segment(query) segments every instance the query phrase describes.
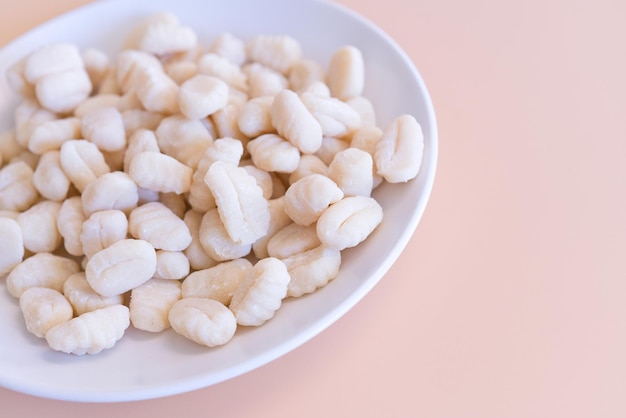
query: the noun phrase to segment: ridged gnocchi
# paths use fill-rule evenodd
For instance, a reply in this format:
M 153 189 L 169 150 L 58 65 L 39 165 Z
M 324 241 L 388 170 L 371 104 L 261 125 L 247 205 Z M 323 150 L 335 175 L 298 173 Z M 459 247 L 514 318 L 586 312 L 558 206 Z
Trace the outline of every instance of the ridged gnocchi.
M 76 355 L 95 354 L 114 346 L 130 327 L 146 332 L 160 332 L 171 327 L 176 334 L 207 347 L 221 346 L 235 337 L 238 327 L 257 327 L 274 318 L 286 298 L 297 298 L 316 291 L 339 276 L 343 251 L 359 244 L 372 235 L 383 221 L 383 208 L 376 199 L 375 189 L 382 183 L 405 183 L 419 175 L 425 143 L 419 122 L 411 115 L 399 115 L 383 129 L 378 126 L 374 105 L 365 95 L 365 57 L 355 45 L 341 46 L 331 54 L 327 67 L 305 57 L 301 44 L 289 35 L 259 34 L 245 41 L 230 33 L 219 34 L 211 43 L 203 44 L 193 29 L 182 24 L 175 15 L 165 12 L 146 17 L 127 37 L 124 48 L 112 57 L 98 49 L 57 42 L 38 48 L 7 69 L 8 84 L 22 99 L 13 112 L 14 126 L 0 135 L 0 275 L 5 275 L 8 292 L 17 300 L 28 331 L 45 340 L 51 349 Z

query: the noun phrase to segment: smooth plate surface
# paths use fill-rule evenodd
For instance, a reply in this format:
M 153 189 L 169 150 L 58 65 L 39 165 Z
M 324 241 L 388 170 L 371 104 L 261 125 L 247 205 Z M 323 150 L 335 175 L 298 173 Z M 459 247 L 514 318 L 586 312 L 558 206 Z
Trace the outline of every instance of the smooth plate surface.
M 206 349 L 170 332 L 151 334 L 131 329 L 114 348 L 93 356 L 73 356 L 51 351 L 44 342 L 31 335 L 25 330 L 17 302 L 9 296 L 4 285 L 0 292 L 0 385 L 18 391 L 42 397 L 87 402 L 112 402 L 152 398 L 185 392 L 217 383 L 249 371 L 277 358 L 305 342 L 333 323 L 353 306 L 380 280 L 406 246 L 424 211 L 433 184 L 437 154 L 437 131 L 431 102 L 422 80 L 412 63 L 393 41 L 370 23 L 344 8 L 328 3 L 310 0 L 297 1 L 283 0 L 241 0 L 230 2 L 180 0 L 176 2 L 139 0 L 132 2 L 114 0 L 95 3 L 59 17 L 29 32 L 0 50 L 0 72 L 38 46 L 55 41 L 69 41 L 82 47 L 95 46 L 112 55 L 119 50 L 128 31 L 142 18 L 154 12 L 167 11 L 175 13 L 183 23 L 195 29 L 203 45 L 208 45 L 216 35 L 228 31 L 244 40 L 261 33 L 291 34 L 301 42 L 305 56 L 326 64 L 332 52 L 343 45 L 352 44 L 363 50 L 366 66 L 366 96 L 372 100 L 376 109 L 379 125 L 384 126 L 401 113 L 412 113 L 421 124 L 425 135 L 424 161 L 418 178 L 403 185 L 384 185 L 373 194 L 385 209 L 385 220 L 371 237 L 357 248 L 345 251 L 340 275 L 326 287 L 306 297 L 286 301 L 273 319 L 259 328 L 239 329 L 233 340 L 220 348 Z M 19 101 L 10 91 L 3 78 L 0 82 L 0 129 L 12 127 L 12 110 Z

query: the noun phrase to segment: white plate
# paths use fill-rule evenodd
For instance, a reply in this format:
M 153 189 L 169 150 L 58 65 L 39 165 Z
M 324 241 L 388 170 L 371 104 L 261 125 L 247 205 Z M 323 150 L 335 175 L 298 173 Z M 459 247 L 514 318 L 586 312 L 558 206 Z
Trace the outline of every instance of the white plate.
M 345 252 L 340 275 L 326 287 L 311 295 L 285 302 L 274 318 L 259 328 L 239 330 L 233 340 L 220 348 L 208 349 L 188 341 L 170 331 L 155 335 L 131 329 L 114 348 L 93 356 L 74 356 L 52 351 L 44 342 L 26 332 L 16 300 L 9 296 L 5 286 L 0 287 L 0 386 L 40 397 L 89 402 L 111 402 L 153 398 L 185 392 L 218 383 L 270 362 L 307 341 L 333 323 L 353 306 L 383 277 L 409 241 L 424 211 L 433 183 L 437 154 L 437 133 L 434 113 L 426 87 L 410 59 L 385 33 L 355 13 L 334 4 L 312 0 L 254 0 L 220 1 L 112 0 L 94 3 L 54 19 L 19 38 L 0 51 L 0 73 L 4 73 L 9 65 L 39 45 L 55 41 L 70 41 L 82 47 L 96 46 L 111 54 L 118 51 L 128 30 L 141 18 L 151 13 L 166 10 L 175 13 L 184 24 L 194 28 L 207 46 L 216 34 L 228 31 L 244 39 L 260 33 L 283 33 L 292 35 L 301 42 L 306 56 L 327 63 L 331 52 L 343 45 L 354 44 L 363 51 L 366 63 L 366 95 L 375 103 L 379 125 L 385 125 L 402 112 L 414 115 L 421 124 L 425 135 L 424 161 L 418 178 L 404 185 L 383 185 L 375 194 L 385 210 L 385 219 L 372 236 L 357 248 Z M 0 83 L 0 129 L 10 128 L 12 110 L 16 104 L 2 76 Z

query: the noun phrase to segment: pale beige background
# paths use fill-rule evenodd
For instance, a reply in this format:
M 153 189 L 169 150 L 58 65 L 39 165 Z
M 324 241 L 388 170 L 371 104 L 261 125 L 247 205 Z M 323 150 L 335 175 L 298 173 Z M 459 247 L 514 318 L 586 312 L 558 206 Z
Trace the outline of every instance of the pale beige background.
M 427 417 L 431 418 L 582 417 L 618 418 L 626 416 L 626 119 L 626 4 L 620 0 L 530 0 L 526 1 L 462 0 L 339 0 L 385 29 L 411 56 L 429 86 L 437 112 L 440 132 L 440 162 L 434 191 L 422 223 L 398 262 L 374 290 L 341 320 L 308 343 L 269 365 L 227 382 L 198 391 L 162 399 L 120 404 L 76 404 L 40 399 L 0 389 L 0 416 L 5 417 L 271 417 Z M 0 19 L 0 43 L 4 43 L 49 18 L 88 2 L 84 0 L 22 0 L 4 3 Z

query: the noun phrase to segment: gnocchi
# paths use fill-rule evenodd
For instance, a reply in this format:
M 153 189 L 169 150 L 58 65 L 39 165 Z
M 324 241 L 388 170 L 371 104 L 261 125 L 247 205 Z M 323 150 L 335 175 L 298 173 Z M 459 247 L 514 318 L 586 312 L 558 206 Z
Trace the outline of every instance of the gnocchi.
M 170 13 L 159 13 L 146 18 L 127 36 L 125 48 L 113 57 L 96 48 L 81 49 L 69 43 L 54 43 L 40 47 L 7 69 L 8 84 L 22 99 L 12 114 L 14 126 L 0 135 L 0 275 L 6 275 L 7 290 L 18 302 L 27 330 L 46 341 L 51 349 L 77 355 L 96 354 L 117 344 L 129 327 L 148 332 L 160 332 L 171 327 L 176 334 L 209 348 L 225 344 L 234 337 L 239 327 L 257 327 L 272 319 L 286 298 L 297 298 L 316 291 L 339 276 L 343 251 L 368 239 L 383 221 L 383 210 L 373 190 L 381 183 L 405 183 L 419 175 L 424 151 L 423 131 L 413 115 L 399 115 L 383 129 L 377 125 L 374 105 L 364 96 L 365 60 L 357 46 L 345 45 L 333 52 L 327 67 L 305 57 L 301 44 L 291 36 L 262 34 L 244 40 L 223 32 L 204 48 L 196 33 Z

